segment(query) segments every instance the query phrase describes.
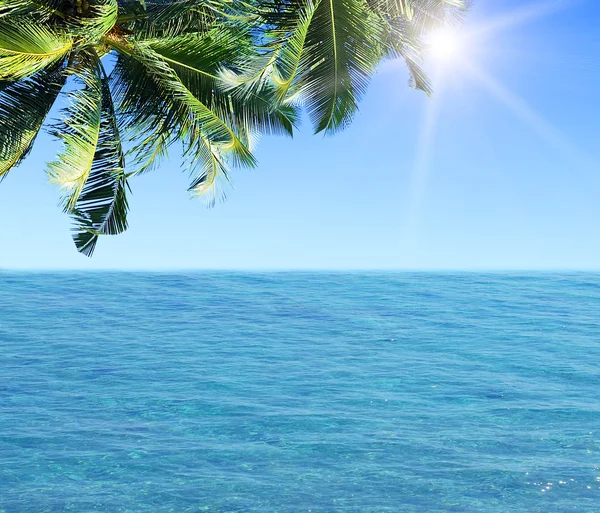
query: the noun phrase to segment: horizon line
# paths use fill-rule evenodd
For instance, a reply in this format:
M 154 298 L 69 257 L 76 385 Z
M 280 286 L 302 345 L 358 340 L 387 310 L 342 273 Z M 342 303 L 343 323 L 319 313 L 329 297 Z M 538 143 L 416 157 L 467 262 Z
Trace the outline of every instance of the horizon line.
M 258 268 L 212 268 L 190 267 L 119 268 L 113 267 L 85 269 L 76 267 L 70 268 L 51 267 L 45 268 L 39 267 L 0 267 L 0 273 L 11 272 L 27 273 L 70 272 L 93 273 L 102 272 L 147 273 L 179 273 L 183 272 L 212 273 L 317 273 L 325 272 L 330 273 L 600 273 L 600 268 L 499 268 L 475 268 L 458 267 L 422 268 L 415 267 L 395 268 L 301 268 Z

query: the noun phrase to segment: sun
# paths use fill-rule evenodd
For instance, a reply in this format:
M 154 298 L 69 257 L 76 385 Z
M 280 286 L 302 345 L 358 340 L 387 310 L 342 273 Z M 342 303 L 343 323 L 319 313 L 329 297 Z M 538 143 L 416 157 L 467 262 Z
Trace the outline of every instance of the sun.
M 441 64 L 453 62 L 454 64 L 462 55 L 464 50 L 461 37 L 457 31 L 447 28 L 442 28 L 429 33 L 423 38 L 426 45 L 426 52 L 429 57 Z
M 494 37 L 518 25 L 530 22 L 538 18 L 566 9 L 575 2 L 539 0 L 537 3 L 527 4 L 517 9 L 466 30 L 457 30 L 447 25 L 423 35 L 423 57 L 433 84 L 434 95 L 431 101 L 426 102 L 417 143 L 417 150 L 409 188 L 408 227 L 409 233 L 417 233 L 428 176 L 431 170 L 441 101 L 448 85 L 462 84 L 466 77 L 485 90 L 549 144 L 550 148 L 557 149 L 574 160 L 590 167 L 596 166 L 594 159 L 583 152 L 556 127 L 537 113 L 526 101 L 481 68 L 477 61 L 487 61 L 486 48 L 493 46 L 500 47 L 499 43 L 490 44 Z

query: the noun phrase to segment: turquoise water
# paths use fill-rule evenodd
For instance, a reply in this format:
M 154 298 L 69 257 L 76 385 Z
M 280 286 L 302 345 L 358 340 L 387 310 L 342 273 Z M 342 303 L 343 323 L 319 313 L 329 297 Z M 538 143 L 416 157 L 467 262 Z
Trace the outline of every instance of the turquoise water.
M 424 512 L 600 512 L 600 274 L 363 274 L 291 273 L 257 274 L 223 273 L 176 274 L 76 273 L 48 274 L 0 273 L 0 512 L 46 512 L 341 512 L 345 513 Z

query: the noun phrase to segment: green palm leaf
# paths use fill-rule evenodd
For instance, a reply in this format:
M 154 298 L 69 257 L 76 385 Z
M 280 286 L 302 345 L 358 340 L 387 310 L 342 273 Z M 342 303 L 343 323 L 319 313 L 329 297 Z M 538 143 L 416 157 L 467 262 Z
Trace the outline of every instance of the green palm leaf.
M 240 63 L 239 71 L 227 69 L 221 70 L 221 79 L 226 89 L 235 91 L 236 95 L 247 98 L 257 93 L 261 93 L 267 86 L 272 86 L 274 94 L 272 100 L 276 102 L 284 102 L 294 80 L 297 76 L 302 58 L 306 54 L 305 41 L 316 8 L 321 0 L 307 0 L 303 2 L 298 2 L 282 11 L 279 4 L 271 5 L 271 11 L 262 12 L 263 22 L 274 27 L 269 33 L 270 40 L 265 46 L 265 51 L 258 55 L 250 56 Z
M 134 59 L 119 54 L 114 70 L 111 75 L 111 79 L 114 97 L 118 99 L 117 115 L 119 119 L 119 126 L 127 145 L 131 147 L 129 154 L 132 158 L 131 162 L 136 170 L 129 174 L 139 174 L 152 169 L 167 155 L 168 148 L 176 139 L 176 135 L 179 131 L 178 119 L 181 112 L 171 98 L 162 96 L 159 87 L 143 65 Z
M 78 77 L 83 87 L 69 93 L 70 105 L 66 110 L 66 116 L 54 131 L 54 135 L 63 140 L 63 150 L 56 161 L 49 164 L 49 179 L 66 191 L 65 210 L 73 215 L 76 224 L 73 237 L 79 251 L 89 256 L 93 253 L 99 235 L 120 233 L 127 228 L 126 216 L 128 208 L 126 196 L 126 179 L 123 154 L 108 80 L 96 54 L 91 53 L 84 55 L 76 68 Z
M 73 47 L 73 40 L 70 36 L 58 33 L 46 26 L 22 19 L 17 23 L 0 22 L 0 80 L 18 80 L 50 66 L 62 60 Z
M 173 69 L 164 62 L 153 51 L 145 50 L 143 57 L 144 64 L 152 75 L 157 83 L 167 94 L 171 94 L 173 98 L 186 114 L 181 123 L 183 131 L 188 137 L 187 154 L 192 154 L 194 159 L 206 162 L 206 165 L 216 170 L 223 168 L 219 165 L 214 162 L 222 162 L 224 154 L 235 164 L 254 168 L 255 160 L 247 146 L 239 137 L 229 125 L 204 103 L 193 95 L 191 91 L 183 84 Z
M 147 0 L 146 5 L 146 16 L 135 21 L 133 28 L 137 35 L 151 37 L 180 35 L 189 32 L 204 32 L 210 30 L 216 22 L 218 17 L 226 7 L 227 1 L 211 0 L 181 0 L 173 1 Z
M 373 9 L 380 14 L 392 19 L 396 18 L 400 18 L 411 25 L 420 35 L 448 22 L 451 23 L 461 22 L 464 15 L 469 0 L 368 0 Z
M 0 0 L 0 17 L 11 15 L 22 15 L 27 14 L 36 16 L 37 21 L 46 20 L 54 14 L 58 12 L 56 8 L 58 2 L 50 0 Z
M 145 17 L 147 8 L 145 0 L 119 0 L 119 16 L 118 20 L 120 24 L 121 23 L 134 20 L 140 17 L 140 18 Z
M 188 160 L 188 167 L 192 173 L 193 177 L 193 181 L 188 190 L 192 193 L 193 196 L 202 200 L 210 207 L 214 206 L 218 198 L 223 200 L 226 196 L 223 186 L 223 182 L 229 182 L 229 177 L 228 168 L 226 164 L 225 157 L 219 149 L 212 146 L 209 141 L 203 139 L 199 139 L 189 146 L 187 150 L 184 154 Z
M 266 60 L 263 68 L 254 71 L 251 64 L 243 73 L 237 89 L 242 95 L 257 90 L 266 79 L 274 86 L 276 93 L 274 100 L 280 102 L 302 101 L 306 106 L 316 131 L 331 133 L 348 125 L 356 111 L 358 102 L 366 90 L 370 76 L 384 53 L 385 36 L 384 25 L 380 19 L 364 0 L 294 0 L 287 2 L 276 0 L 261 11 L 261 23 L 272 28 L 267 33 L 271 39 L 265 45 L 273 50 L 272 56 Z M 223 78 L 232 87 L 236 86 L 236 79 L 230 75 Z M 255 76 L 259 83 L 253 83 Z
M 91 4 L 85 16 L 68 16 L 65 21 L 68 26 L 71 33 L 76 34 L 84 41 L 95 42 L 108 33 L 115 25 L 118 18 L 119 8 L 117 0 L 97 0 Z
M 276 59 L 274 63 L 274 71 L 272 79 L 276 87 L 278 100 L 284 100 L 296 78 L 306 54 L 306 41 L 315 12 L 321 0 L 314 2 L 311 0 L 307 0 L 304 4 L 297 12 L 297 25 L 291 28 L 285 27 L 282 36 L 282 43 L 278 50 Z M 289 37 L 284 37 L 289 33 Z
M 251 47 L 251 43 L 245 34 L 235 33 L 230 30 L 219 28 L 209 31 L 188 33 L 172 37 L 161 37 L 138 40 L 136 45 L 141 48 L 149 48 L 170 64 L 187 69 L 211 82 L 217 79 L 217 74 L 220 68 L 234 61 L 241 51 L 248 55 L 248 47 Z
M 306 50 L 301 61 L 297 79 L 305 102 L 317 132 L 324 131 L 331 133 L 348 125 L 358 107 L 358 102 L 365 92 L 369 82 L 369 78 L 383 54 L 380 39 L 381 27 L 377 18 L 369 8 L 364 0 L 321 0 L 314 11 L 305 39 Z M 294 63 L 280 65 L 281 69 L 293 69 Z
M 0 179 L 6 176 L 9 170 L 20 163 L 30 150 L 49 112 L 66 80 L 66 75 L 60 71 L 54 72 L 47 72 L 43 71 L 31 77 L 7 84 L 0 94 Z
M 259 132 L 292 134 L 295 119 L 293 107 L 280 105 L 272 100 L 275 96 L 267 91 L 260 91 L 241 98 L 224 89 L 221 80 L 224 69 L 237 67 L 239 61 L 251 58 L 254 49 L 248 32 L 214 29 L 205 33 L 190 33 L 175 37 L 166 37 L 141 41 L 139 45 L 149 47 L 168 63 L 188 90 L 234 129 L 240 138 L 247 144 L 241 133 Z
M 177 130 L 177 137 L 184 142 L 186 156 L 204 169 L 223 170 L 226 159 L 237 165 L 254 167 L 255 161 L 246 144 L 227 122 L 188 89 L 171 66 L 147 44 L 137 43 L 133 49 L 119 49 L 129 54 L 129 58 L 137 61 L 144 68 L 145 82 L 158 92 L 162 101 L 157 105 L 158 111 L 144 109 L 136 114 L 130 112 L 127 127 L 138 133 L 142 133 L 141 127 L 150 128 L 148 122 L 154 121 L 159 130 L 152 130 L 137 147 L 138 154 L 155 156 L 154 152 L 157 142 L 164 148 L 172 135 L 172 131 Z M 121 88 L 121 94 L 130 92 L 131 88 Z M 126 107 L 128 98 L 126 95 L 122 100 L 122 105 Z
M 32 4 L 29 0 L 0 0 L 0 18 L 8 15 L 15 14 L 19 14 L 29 12 L 35 7 Z
M 58 159 L 50 163 L 48 172 L 51 182 L 56 184 L 68 194 L 65 200 L 65 209 L 70 211 L 74 210 L 80 195 L 92 169 L 99 141 L 102 115 L 102 81 L 99 71 L 96 67 L 86 65 L 79 68 L 77 77 L 83 84 L 83 88 L 74 90 L 68 94 L 69 105 L 64 111 L 64 118 L 54 129 L 53 134 L 63 142 L 63 151 L 58 155 Z
M 75 225 L 73 237 L 78 251 L 88 256 L 92 255 L 100 235 L 112 235 L 121 233 L 127 229 L 127 223 L 128 203 L 126 194 L 127 190 L 127 181 L 124 169 L 125 163 L 114 107 L 108 81 L 103 69 L 99 63 L 102 74 L 101 88 L 102 100 L 100 130 L 93 163 L 87 180 L 80 194 L 72 214 L 75 221 Z

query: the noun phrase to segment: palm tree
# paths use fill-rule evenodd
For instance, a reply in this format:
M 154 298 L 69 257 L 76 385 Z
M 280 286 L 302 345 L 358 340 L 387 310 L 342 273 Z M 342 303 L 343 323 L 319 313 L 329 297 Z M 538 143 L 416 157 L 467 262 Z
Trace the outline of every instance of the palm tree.
M 49 179 L 64 191 L 64 209 L 74 220 L 73 237 L 78 251 L 91 257 L 100 234 L 119 234 L 127 228 L 129 178 L 154 168 L 174 143 L 180 143 L 185 166 L 192 173 L 191 193 L 213 202 L 223 195 L 222 182 L 229 179 L 229 165 L 252 167 L 256 162 L 250 150 L 254 136 L 260 133 L 293 134 L 301 105 L 307 109 L 316 132 L 332 133 L 348 125 L 378 63 L 385 57 L 401 57 L 407 63 L 414 87 L 429 91 L 427 79 L 420 67 L 422 34 L 434 26 L 454 22 L 465 10 L 461 0 L 0 0 L 0 180 L 26 157 L 62 90 L 67 97 L 60 120 L 50 125 L 50 132 L 63 143 L 61 152 L 48 166 Z

